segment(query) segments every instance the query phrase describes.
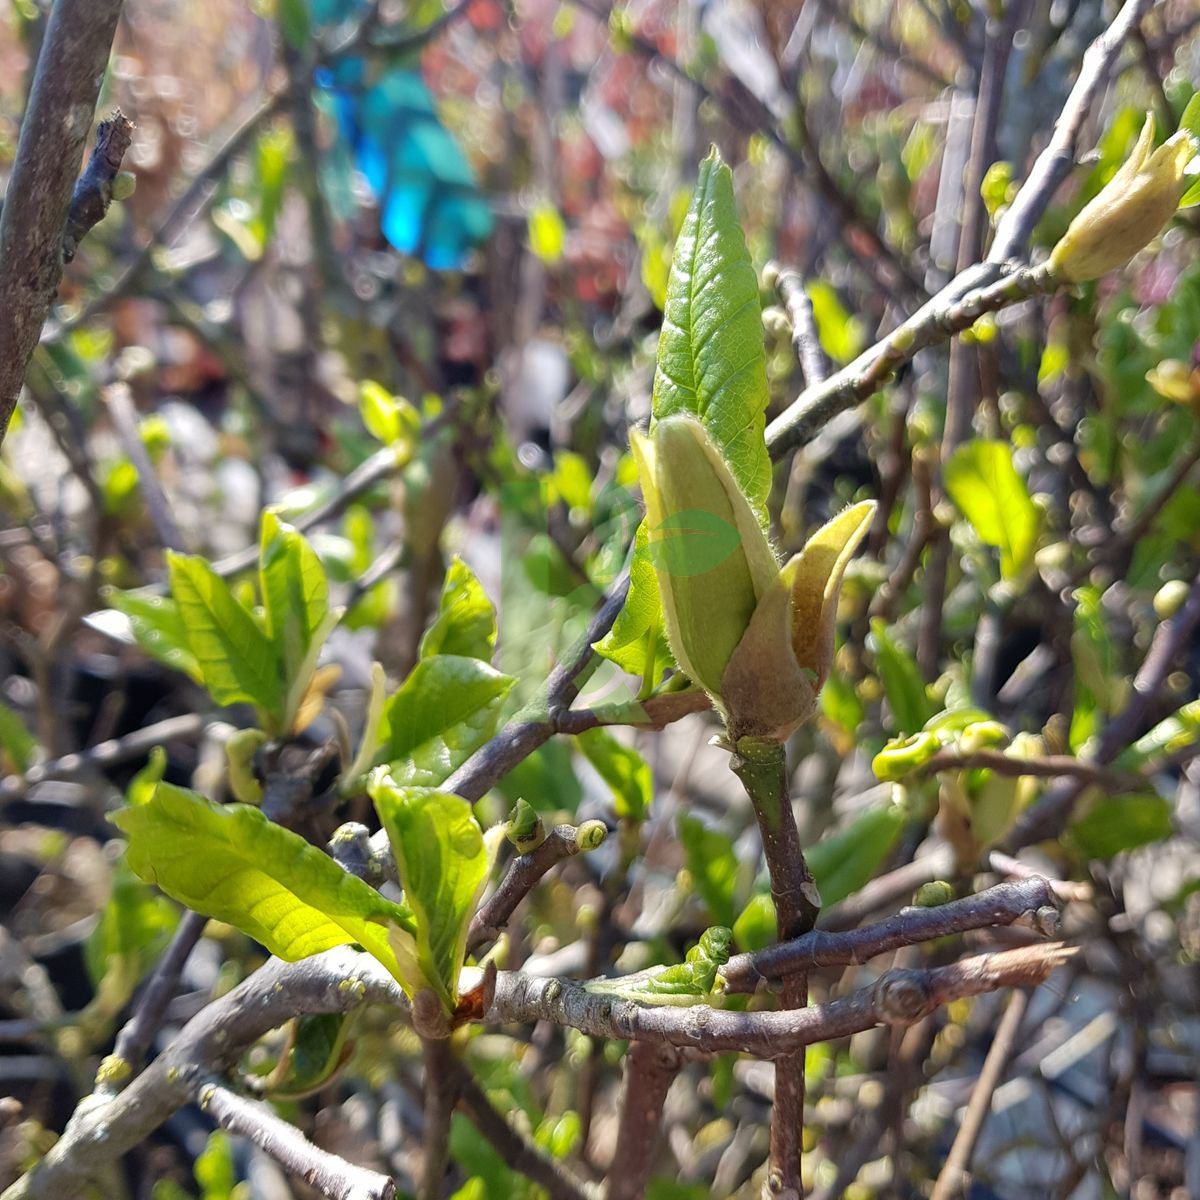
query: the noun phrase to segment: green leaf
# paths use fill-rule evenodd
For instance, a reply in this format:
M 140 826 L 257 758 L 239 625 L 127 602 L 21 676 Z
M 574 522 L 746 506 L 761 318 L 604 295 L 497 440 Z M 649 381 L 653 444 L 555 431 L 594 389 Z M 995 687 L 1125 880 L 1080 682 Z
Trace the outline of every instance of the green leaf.
M 810 299 L 820 344 L 828 356 L 836 363 L 843 365 L 854 359 L 863 348 L 865 333 L 861 320 L 847 312 L 834 288 L 825 280 L 812 280 L 806 286 L 806 291 Z
M 944 467 L 944 481 L 947 492 L 983 542 L 999 549 L 1001 574 L 1005 580 L 1017 577 L 1032 560 L 1039 530 L 1040 514 L 1013 462 L 1011 448 L 1002 441 L 973 440 L 956 450 Z
M 297 835 L 271 822 L 260 810 L 239 804 L 221 805 L 181 788 L 161 782 L 149 804 L 121 809 L 111 818 L 129 837 L 127 860 L 135 873 L 191 909 L 238 928 L 286 961 L 295 961 L 340 945 L 357 943 L 379 960 L 402 984 L 386 928 L 389 922 L 411 932 L 414 927 L 412 913 L 403 905 L 388 900 L 368 884 L 343 870 L 326 854 Z
M 692 201 L 676 243 L 667 293 L 652 400 L 655 420 L 683 411 L 697 415 L 729 463 L 735 478 L 765 525 L 766 503 L 771 484 L 771 466 L 764 439 L 764 414 L 768 398 L 765 350 L 757 281 L 736 212 L 731 173 L 714 148 L 701 165 Z
M 328 585 L 323 565 L 304 537 L 292 527 L 281 522 L 275 513 L 268 510 L 262 514 L 259 573 L 267 636 L 272 640 L 289 685 L 296 680 L 308 656 L 315 635 L 329 613 Z
M 845 828 L 820 840 L 806 855 L 807 862 L 819 889 L 823 906 L 831 906 L 852 895 L 868 882 L 895 845 L 908 817 L 903 806 L 888 804 L 868 811 Z
M 774 905 L 769 892 L 756 892 L 749 900 L 732 927 L 735 942 L 741 951 L 752 953 L 761 950 L 774 943 L 777 937 L 777 926 Z
M 1131 850 L 1168 837 L 1173 833 L 1169 803 L 1162 797 L 1153 794 L 1103 797 L 1091 806 L 1085 815 L 1070 826 L 1069 833 L 1082 853 L 1088 858 L 1108 859 L 1123 851 Z
M 622 743 L 604 729 L 596 728 L 578 735 L 576 740 L 582 752 L 612 791 L 614 797 L 615 811 L 618 818 L 640 822 L 647 816 L 653 797 L 653 782 L 650 768 L 636 749 Z
M 438 655 L 455 655 L 490 662 L 495 648 L 497 634 L 496 611 L 475 574 L 468 565 L 456 556 L 451 562 L 443 584 L 438 614 L 421 640 L 419 654 L 422 659 Z
M 297 1098 L 308 1095 L 329 1083 L 345 1063 L 348 1051 L 347 1036 L 353 1022 L 353 1013 L 319 1013 L 299 1017 L 293 1024 L 283 1056 L 267 1081 L 267 1090 L 272 1097 Z
M 936 712 L 936 705 L 929 699 L 922 674 L 914 657 L 891 637 L 884 620 L 876 618 L 871 621 L 869 647 L 874 655 L 876 672 L 883 687 L 896 732 L 902 734 L 916 734 Z
M 127 786 L 125 795 L 126 803 L 131 806 L 139 806 L 149 803 L 153 798 L 158 785 L 162 781 L 167 765 L 167 755 L 164 747 L 160 745 L 151 750 L 146 765 L 134 775 Z
M 469 803 L 462 797 L 428 788 L 399 786 L 381 770 L 373 775 L 369 789 L 390 842 L 406 898 L 415 916 L 416 961 L 427 982 L 438 994 L 448 1014 L 457 1004 L 457 983 L 465 956 L 468 927 L 488 872 L 488 857 L 483 835 Z
M 23 774 L 33 763 L 39 745 L 20 717 L 7 705 L 0 702 L 0 747 L 9 762 L 9 771 Z
M 1077 753 L 1124 704 L 1128 694 L 1129 680 L 1121 674 L 1117 648 L 1108 631 L 1101 589 L 1088 584 L 1077 589 L 1074 595 L 1076 602 L 1071 639 L 1072 664 L 1074 669 L 1074 698 L 1068 745 Z
M 657 685 L 663 674 L 674 663 L 666 642 L 661 610 L 661 600 L 652 559 L 650 555 L 648 531 L 644 522 L 637 528 L 630 570 L 630 587 L 626 602 L 608 634 L 594 646 L 597 652 L 630 674 L 643 680 L 642 694 L 643 698 Z
M 678 832 L 693 885 L 707 907 L 712 920 L 723 926 L 732 926 L 734 910 L 733 893 L 739 870 L 739 864 L 728 835 L 705 824 L 699 819 L 682 813 L 678 821 Z
M 478 659 L 453 655 L 439 655 L 421 660 L 384 709 L 378 762 L 390 764 L 395 784 L 437 786 L 493 735 L 504 702 L 515 681 Z
M 563 812 L 574 815 L 583 799 L 583 790 L 578 780 L 568 742 L 564 739 L 552 739 L 505 774 L 495 787 L 511 806 L 524 799 L 541 813 Z
M 677 238 L 667 289 L 652 400 L 655 421 L 680 411 L 697 415 L 727 462 L 763 526 L 767 523 L 766 501 L 771 487 L 771 466 L 765 443 L 765 410 L 769 397 L 758 283 L 737 216 L 730 173 L 714 148 L 701 165 L 691 204 Z M 652 564 L 645 553 L 647 542 L 644 524 L 638 530 L 628 599 L 610 634 L 596 646 L 599 653 L 644 680 L 643 695 L 648 694 L 670 662 L 663 635 L 659 595 Z
M 200 666 L 189 645 L 177 604 L 174 599 L 146 591 L 111 591 L 107 597 L 114 609 L 128 619 L 132 636 L 143 650 L 157 660 L 188 675 L 197 682 L 203 682 Z
M 590 981 L 584 985 L 587 992 L 616 995 L 646 1005 L 690 1006 L 707 998 L 712 991 L 718 971 L 728 961 L 731 932 L 727 927 L 710 927 L 687 953 L 685 963 L 653 968 L 630 976 Z
M 1183 706 L 1170 716 L 1157 724 L 1117 758 L 1113 765 L 1120 769 L 1137 769 L 1158 758 L 1184 749 L 1200 738 L 1200 699 Z
M 271 642 L 249 612 L 238 603 L 227 584 L 202 557 L 168 552 L 168 566 L 172 594 L 177 605 L 187 644 L 199 664 L 205 687 L 220 705 L 247 702 L 259 706 L 266 714 L 279 718 L 283 704 L 284 683 Z

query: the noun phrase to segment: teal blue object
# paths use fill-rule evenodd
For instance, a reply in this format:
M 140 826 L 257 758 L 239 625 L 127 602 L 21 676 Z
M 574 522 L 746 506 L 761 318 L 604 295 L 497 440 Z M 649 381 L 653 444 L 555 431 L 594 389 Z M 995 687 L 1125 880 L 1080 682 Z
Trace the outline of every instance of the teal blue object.
M 417 257 L 436 270 L 461 268 L 473 248 L 487 240 L 493 229 L 493 215 L 458 144 L 440 121 L 433 98 L 419 71 L 407 66 L 388 66 L 371 79 L 364 59 L 348 58 L 317 74 L 317 84 L 330 95 L 340 134 L 379 205 L 383 236 L 400 252 Z M 319 24 L 344 21 L 363 8 L 359 0 L 310 0 L 313 19 Z

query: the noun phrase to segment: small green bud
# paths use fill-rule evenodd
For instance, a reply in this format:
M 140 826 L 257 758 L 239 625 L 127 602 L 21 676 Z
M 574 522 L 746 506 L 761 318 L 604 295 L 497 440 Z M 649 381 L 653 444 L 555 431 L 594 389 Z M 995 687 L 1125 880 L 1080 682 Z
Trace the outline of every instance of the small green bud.
M 939 907 L 955 899 L 955 889 L 949 882 L 942 880 L 924 882 L 914 895 L 912 903 L 914 907 Z
M 1188 583 L 1183 580 L 1171 580 L 1164 584 L 1156 593 L 1153 599 L 1153 605 L 1155 613 L 1160 620 L 1167 620 L 1174 616 L 1184 604 L 1190 589 Z
M 895 782 L 900 781 L 932 759 L 941 747 L 938 737 L 931 731 L 923 731 L 909 737 L 889 742 L 872 760 L 872 770 L 878 779 L 885 782 Z
M 1180 130 L 1154 151 L 1155 119 L 1149 112 L 1133 152 L 1100 193 L 1083 208 L 1052 251 L 1048 265 L 1054 276 L 1074 283 L 1093 279 L 1122 266 L 1153 240 L 1175 213 L 1186 184 L 1185 170 L 1198 151 L 1196 141 L 1188 130 Z
M 1006 745 L 1009 740 L 1009 734 L 1003 725 L 993 720 L 973 722 L 964 728 L 959 738 L 958 746 L 962 753 L 969 754 L 982 749 Z
M 136 177 L 132 172 L 122 171 L 116 174 L 111 183 L 111 195 L 114 200 L 123 201 L 131 197 L 136 189 Z
M 544 826 L 537 812 L 524 798 L 520 798 L 511 812 L 507 823 L 506 834 L 509 841 L 523 854 L 536 849 L 545 839 L 546 835 Z
M 603 844 L 607 837 L 608 831 L 603 822 L 598 820 L 588 820 L 577 828 L 575 841 L 579 852 L 587 852 L 596 849 Z
M 108 1055 L 102 1059 L 97 1071 L 95 1082 L 98 1087 L 109 1087 L 118 1088 L 126 1082 L 132 1075 L 132 1065 L 125 1059 L 116 1055 Z

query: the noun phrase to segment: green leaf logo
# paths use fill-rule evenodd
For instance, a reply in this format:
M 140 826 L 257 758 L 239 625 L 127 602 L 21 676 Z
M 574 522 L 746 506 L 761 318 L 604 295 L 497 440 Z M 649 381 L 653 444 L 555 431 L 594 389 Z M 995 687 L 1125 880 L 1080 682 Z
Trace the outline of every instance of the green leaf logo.
M 659 570 L 676 577 L 690 577 L 704 574 L 723 563 L 740 546 L 741 538 L 736 526 L 714 513 L 697 507 L 670 514 L 650 532 L 649 549 L 652 561 Z

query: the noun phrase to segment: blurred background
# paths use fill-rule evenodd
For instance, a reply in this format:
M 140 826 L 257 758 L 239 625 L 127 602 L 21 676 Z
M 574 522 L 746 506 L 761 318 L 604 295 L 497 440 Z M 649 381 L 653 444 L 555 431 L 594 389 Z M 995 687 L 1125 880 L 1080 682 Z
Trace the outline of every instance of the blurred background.
M 979 256 L 1066 99 L 1083 53 L 1116 9 L 1102 0 L 542 0 L 127 0 L 102 101 L 138 125 L 125 165 L 137 186 L 86 239 L 69 268 L 0 461 L 0 916 L 0 1096 L 0 1184 L 9 1181 L 63 1126 L 133 989 L 174 925 L 175 911 L 143 889 L 128 982 L 96 1009 L 105 958 L 98 921 L 121 879 L 105 818 L 150 747 L 60 761 L 205 706 L 193 684 L 141 653 L 100 617 L 104 588 L 159 581 L 166 544 L 221 560 L 254 544 L 264 505 L 293 518 L 324 511 L 309 533 L 350 612 L 330 646 L 342 672 L 332 696 L 352 726 L 360 721 L 372 658 L 401 680 L 411 668 L 453 553 L 468 560 L 501 610 L 500 665 L 535 688 L 619 573 L 639 514 L 626 431 L 646 418 L 673 242 L 710 143 L 730 162 L 750 253 L 761 276 L 772 408 L 778 414 L 804 387 L 773 262 L 800 278 L 830 370 L 847 363 Z M 777 466 L 771 513 L 781 552 L 852 500 L 878 496 L 881 515 L 846 586 L 844 643 L 818 719 L 794 747 L 805 838 L 845 827 L 891 794 L 870 772 L 874 753 L 955 703 L 975 703 L 1035 754 L 1077 754 L 1123 706 L 1156 627 L 1180 605 L 1200 566 L 1200 262 L 1193 208 L 1123 272 L 980 319 L 954 347 L 924 350 L 896 379 Z M 1200 647 L 1173 663 L 1147 717 L 1181 721 L 1174 741 L 1140 759 L 1142 804 L 1118 796 L 1030 861 L 1070 885 L 1067 927 L 1088 949 L 1030 1001 L 1013 1061 L 977 1147 L 971 1196 L 1200 1196 L 1200 1032 L 1195 965 L 1200 949 L 1200 779 L 1195 750 Z M 644 856 L 573 863 L 530 909 L 513 957 L 569 952 L 562 970 L 607 970 L 629 944 L 682 946 L 711 920 L 732 924 L 754 892 L 757 847 L 748 808 L 712 746 L 712 716 L 693 714 L 660 735 L 638 734 L 656 798 L 641 833 Z M 811 1183 L 823 1198 L 928 1195 L 1004 1006 L 985 996 L 893 1036 L 882 1030 L 810 1053 Z M 1034 231 L 1036 258 L 1125 159 L 1149 110 L 1165 138 L 1200 83 L 1200 10 L 1194 0 L 1155 4 L 1085 118 L 1078 145 L 1089 151 Z M 476 1046 L 480 1075 L 546 1150 L 599 1177 L 609 1168 L 620 1056 L 579 1036 Z M 768 1114 L 763 1065 L 729 1058 L 695 1069 L 693 1089 L 672 1092 L 656 1200 L 756 1193 Z M 368 1018 L 348 1070 L 289 1112 L 320 1144 L 408 1177 L 419 1154 L 419 1084 L 412 1037 Z M 979 537 L 938 483 L 938 451 L 950 395 L 965 397 L 976 434 L 1008 444 L 1039 516 L 1027 575 L 1000 580 Z M 104 1196 L 306 1196 L 259 1153 L 221 1139 L 197 1110 L 183 1110 L 132 1156 Z M 483 806 L 495 820 L 521 795 L 545 813 L 613 820 L 613 792 L 567 738 L 530 757 Z M 10 163 L 48 5 L 0 0 L 0 178 Z M 176 1025 L 262 960 L 247 940 L 225 929 L 201 943 L 169 1020 Z M 453 1149 L 459 1197 L 534 1195 L 458 1117 Z M 167 739 L 169 778 L 206 788 L 229 732 L 228 713 Z M 945 858 L 934 791 L 870 870 Z M 345 499 L 344 485 L 386 442 L 408 437 L 406 464 Z M 589 683 L 589 705 L 638 690 L 610 664 Z M 1027 778 L 1002 801 L 1014 813 L 1045 785 Z M 326 719 L 309 730 L 303 753 L 334 736 Z M 815 982 L 818 1000 L 851 981 Z

